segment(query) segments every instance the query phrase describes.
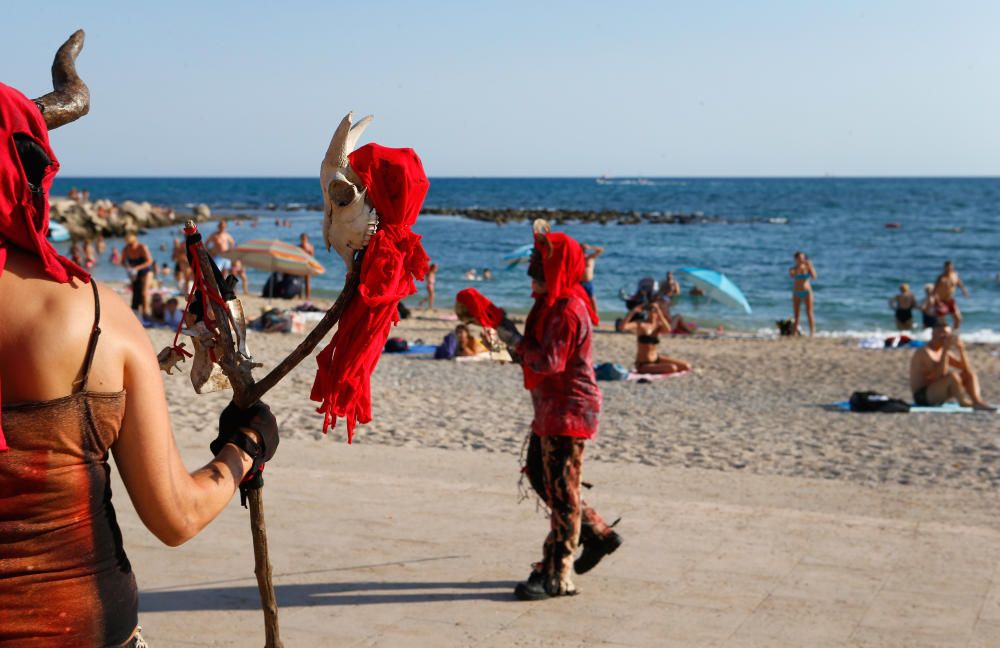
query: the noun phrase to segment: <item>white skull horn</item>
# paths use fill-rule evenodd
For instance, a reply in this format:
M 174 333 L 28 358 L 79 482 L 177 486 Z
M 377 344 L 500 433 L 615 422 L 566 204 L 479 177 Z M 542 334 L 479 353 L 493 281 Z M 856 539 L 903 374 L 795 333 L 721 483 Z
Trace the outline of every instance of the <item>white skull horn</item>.
M 363 131 L 373 118 L 370 114 L 352 126 L 352 113 L 348 113 L 342 120 L 335 132 L 321 166 L 320 178 L 324 199 L 324 240 L 328 248 L 333 247 L 344 260 L 349 270 L 356 251 L 364 248 L 377 227 L 377 215 L 371 205 L 366 203 L 366 190 L 359 186 L 359 179 L 350 167 L 348 156 L 354 149 Z

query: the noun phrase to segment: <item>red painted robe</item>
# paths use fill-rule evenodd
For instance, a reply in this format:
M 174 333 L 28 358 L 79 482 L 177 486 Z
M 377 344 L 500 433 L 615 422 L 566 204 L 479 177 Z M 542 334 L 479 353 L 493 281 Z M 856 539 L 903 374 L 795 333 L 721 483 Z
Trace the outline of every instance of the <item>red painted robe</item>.
M 538 296 L 526 322 L 524 337 L 516 349 L 522 359 L 525 387 L 530 391 L 534 408 L 533 433 L 540 436 L 558 435 L 591 439 L 596 435 L 602 399 L 595 377 L 592 364 L 592 325 L 598 322 L 580 282 L 583 276 L 584 260 L 582 249 L 576 241 L 562 233 L 551 233 L 536 238 L 536 248 L 542 252 L 547 293 Z

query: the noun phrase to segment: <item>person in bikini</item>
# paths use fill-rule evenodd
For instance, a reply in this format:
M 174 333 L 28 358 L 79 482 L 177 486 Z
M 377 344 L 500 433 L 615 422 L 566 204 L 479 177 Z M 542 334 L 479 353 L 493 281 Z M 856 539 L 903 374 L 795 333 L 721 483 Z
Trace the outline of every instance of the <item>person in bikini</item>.
M 908 283 L 902 283 L 899 288 L 900 292 L 889 300 L 889 305 L 894 311 L 897 330 L 906 331 L 912 329 L 913 321 L 913 317 L 912 310 L 917 307 L 916 298 L 910 290 Z
M 936 314 L 939 320 L 943 320 L 950 313 L 953 318 L 954 328 L 959 328 L 962 320 L 961 313 L 955 301 L 955 294 L 956 288 L 960 289 L 965 297 L 969 298 L 969 292 L 955 269 L 952 261 L 948 260 L 944 264 L 943 270 L 935 282 L 934 293 L 936 300 Z
M 978 410 L 995 411 L 995 407 L 991 406 L 982 399 L 978 377 L 972 368 L 963 341 L 943 320 L 939 320 L 932 330 L 931 342 L 916 350 L 911 359 L 910 370 L 910 383 L 915 404 L 921 406 L 935 406 L 940 405 L 952 399 L 957 399 L 962 406 L 970 406 Z
M 425 302 L 427 305 L 427 310 L 433 310 L 434 306 L 436 275 L 438 271 L 438 265 L 435 263 L 430 263 L 425 278 L 425 283 L 427 296 L 419 301 L 417 307 L 421 307 Z
M 131 307 L 141 317 L 149 318 L 151 314 L 151 293 L 155 270 L 155 262 L 147 245 L 140 243 L 135 233 L 130 233 L 125 236 L 125 245 L 123 249 L 122 260 L 131 281 L 132 292 Z
M 922 328 L 932 328 L 936 325 L 938 320 L 937 313 L 937 301 L 934 292 L 934 285 L 929 283 L 924 285 L 925 297 L 920 305 L 922 324 Z
M 794 314 L 794 331 L 799 335 L 800 311 L 801 307 L 804 303 L 809 326 L 810 336 L 815 335 L 815 327 L 813 306 L 814 300 L 810 280 L 818 277 L 811 260 L 801 250 L 794 253 L 795 264 L 789 269 L 788 274 L 793 280 L 793 291 L 792 298 Z
M 657 302 L 651 302 L 647 305 L 641 304 L 633 308 L 624 319 L 622 330 L 636 333 L 637 347 L 635 365 L 637 373 L 654 374 L 670 374 L 691 370 L 691 365 L 685 361 L 660 355 L 657 349 L 660 334 L 667 334 L 671 332 L 671 325 Z

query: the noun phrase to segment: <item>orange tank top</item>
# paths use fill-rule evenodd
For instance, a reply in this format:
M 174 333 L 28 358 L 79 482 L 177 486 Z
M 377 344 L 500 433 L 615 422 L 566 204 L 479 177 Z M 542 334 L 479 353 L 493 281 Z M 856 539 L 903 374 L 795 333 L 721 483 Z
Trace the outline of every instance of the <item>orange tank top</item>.
M 1 419 L 10 450 L 0 455 L 0 647 L 71 646 L 120 646 L 128 641 L 137 627 L 138 598 L 135 578 L 124 550 L 111 499 L 108 454 L 122 426 L 126 393 L 87 392 L 87 380 L 99 334 L 100 308 L 95 284 L 95 322 L 84 363 L 82 383 L 71 395 L 53 400 L 4 405 Z

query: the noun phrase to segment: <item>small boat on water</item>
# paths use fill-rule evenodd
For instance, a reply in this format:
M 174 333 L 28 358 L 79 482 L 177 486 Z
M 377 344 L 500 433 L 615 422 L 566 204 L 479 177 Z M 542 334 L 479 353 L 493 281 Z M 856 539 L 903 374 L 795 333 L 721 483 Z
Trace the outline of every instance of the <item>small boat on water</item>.
M 50 241 L 57 242 L 62 242 L 70 239 L 70 234 L 66 227 L 58 223 L 50 222 L 47 236 Z

